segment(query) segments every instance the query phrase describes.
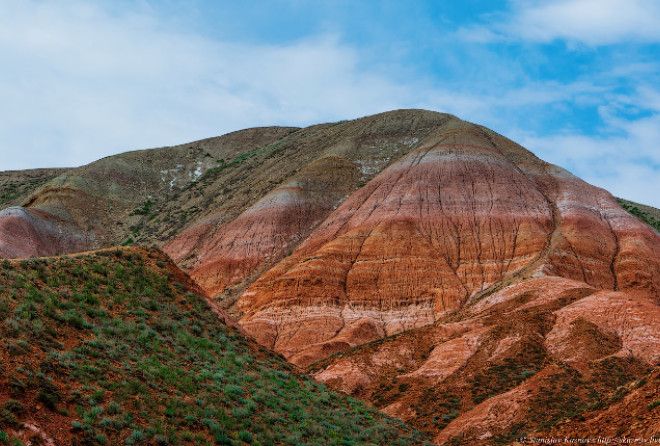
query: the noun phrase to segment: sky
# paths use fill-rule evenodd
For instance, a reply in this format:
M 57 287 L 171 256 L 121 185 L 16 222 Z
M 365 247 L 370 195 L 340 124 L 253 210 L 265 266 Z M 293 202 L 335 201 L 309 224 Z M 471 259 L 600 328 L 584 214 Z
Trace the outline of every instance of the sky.
M 432 1 L 334 1 L 273 0 L 267 1 L 163 0 L 0 0 L 0 170 L 81 165 L 108 155 L 134 149 L 173 145 L 253 126 L 280 125 L 300 126 L 353 118 L 397 108 L 422 108 L 451 113 L 465 120 L 480 123 L 516 141 L 543 158 L 620 197 L 660 207 L 660 0 Z

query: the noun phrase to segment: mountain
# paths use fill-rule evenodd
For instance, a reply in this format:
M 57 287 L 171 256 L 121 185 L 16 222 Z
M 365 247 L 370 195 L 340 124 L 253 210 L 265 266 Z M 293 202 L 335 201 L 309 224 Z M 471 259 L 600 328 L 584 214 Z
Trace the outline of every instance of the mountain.
M 330 387 L 355 396 L 433 436 L 437 444 L 506 444 L 518 437 L 603 429 L 636 437 L 659 432 L 657 366 L 660 359 L 660 240 L 652 209 L 617 199 L 489 129 L 446 114 L 419 110 L 397 110 L 354 120 L 301 128 L 259 127 L 180 146 L 119 154 L 64 173 L 38 187 L 16 207 L 0 212 L 0 256 L 23 257 L 95 248 L 121 243 L 156 244 L 184 269 L 218 309 L 237 321 L 242 331 Z
M 422 435 L 352 398 L 338 394 L 300 374 L 282 359 L 247 339 L 238 329 L 226 325 L 221 310 L 214 311 L 200 294 L 198 287 L 159 250 L 123 248 L 63 257 L 1 262 L 0 268 L 0 309 L 2 321 L 2 375 L 0 382 L 0 445 L 14 438 L 28 444 L 58 445 L 151 444 L 157 445 L 334 444 L 423 445 Z

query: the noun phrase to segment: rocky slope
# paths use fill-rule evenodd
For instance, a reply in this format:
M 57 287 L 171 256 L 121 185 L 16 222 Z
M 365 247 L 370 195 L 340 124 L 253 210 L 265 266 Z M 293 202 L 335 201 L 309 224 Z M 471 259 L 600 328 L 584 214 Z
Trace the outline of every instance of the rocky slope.
M 70 257 L 4 262 L 0 265 L 0 299 L 2 375 L 0 379 L 0 444 L 82 445 L 151 444 L 157 445 L 330 444 L 419 445 L 425 442 L 420 434 L 352 398 L 340 395 L 296 372 L 285 361 L 262 348 L 222 322 L 202 298 L 196 285 L 158 250 L 124 249 L 108 250 Z
M 161 237 L 182 227 L 188 219 L 203 212 L 202 198 L 192 199 L 182 194 L 222 160 L 231 158 L 244 151 L 267 144 L 292 131 L 287 128 L 261 128 L 246 130 L 174 147 L 136 151 L 108 157 L 82 167 L 68 170 L 46 182 L 18 203 L 24 210 L 15 209 L 11 215 L 13 221 L 8 224 L 5 216 L 0 216 L 0 240 L 13 238 L 25 247 L 23 252 L 7 252 L 0 247 L 0 257 L 27 257 L 31 255 L 55 255 L 80 249 L 77 241 L 83 239 L 88 249 L 135 241 L 148 242 L 158 241 L 155 232 Z M 45 245 L 37 249 L 31 249 L 29 238 L 21 242 L 22 232 L 42 234 L 47 237 L 53 221 L 67 228 L 60 232 L 62 242 L 53 246 Z M 162 209 L 168 204 L 176 203 L 176 211 Z M 143 228 L 150 224 L 153 231 L 143 235 Z M 212 196 L 218 191 L 209 187 L 205 195 Z M 22 231 L 14 229 L 18 224 Z M 159 218 L 155 219 L 157 208 Z
M 658 431 L 657 423 L 641 430 L 635 427 L 657 419 L 658 406 L 632 396 L 658 393 L 657 369 L 660 358 L 660 235 L 639 218 L 649 221 L 650 211 L 622 202 L 628 212 L 611 195 L 542 160 L 515 143 L 487 129 L 449 115 L 417 110 L 398 110 L 355 120 L 309 127 L 252 129 L 178 147 L 117 155 L 68 172 L 48 182 L 0 220 L 0 256 L 28 256 L 43 244 L 38 254 L 69 251 L 121 242 L 158 243 L 203 288 L 216 306 L 226 309 L 249 335 L 330 386 L 357 396 L 431 434 L 438 444 L 506 444 L 518 436 L 595 429 L 606 420 L 614 422 L 625 406 L 634 418 L 622 432 L 645 434 Z

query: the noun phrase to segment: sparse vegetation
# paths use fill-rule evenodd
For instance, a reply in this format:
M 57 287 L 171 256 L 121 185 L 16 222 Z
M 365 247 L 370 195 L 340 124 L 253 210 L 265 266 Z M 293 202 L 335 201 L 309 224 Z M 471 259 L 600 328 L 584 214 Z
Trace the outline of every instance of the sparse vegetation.
M 388 418 L 356 400 L 330 391 L 323 385 L 294 373 L 288 363 L 250 342 L 220 322 L 201 297 L 187 290 L 187 282 L 158 251 L 108 250 L 87 256 L 19 262 L 0 270 L 2 318 L 0 325 L 1 338 L 32 353 L 15 355 L 5 366 L 0 382 L 9 399 L 0 410 L 0 443 L 10 441 L 12 433 L 39 403 L 56 425 L 69 424 L 69 434 L 79 444 L 94 445 L 117 444 L 207 445 L 278 444 L 367 444 L 400 445 L 423 443 L 423 437 L 397 420 Z M 7 353 L 9 343 L 2 346 Z
M 152 213 L 155 202 L 150 198 L 148 198 L 142 205 L 142 206 L 134 210 L 132 214 L 135 215 L 141 215 L 148 216 Z
M 20 204 L 20 202 L 45 183 L 60 174 L 64 172 L 64 169 L 39 169 L 35 170 L 12 172 L 4 172 L 0 173 L 0 209 L 12 204 Z
M 523 352 L 514 357 L 508 357 L 499 363 L 492 364 L 477 373 L 472 382 L 472 391 L 474 403 L 479 403 L 490 397 L 504 392 L 518 385 L 523 381 L 534 375 L 541 367 L 545 358 L 545 349 L 541 345 L 530 343 Z
M 660 219 L 657 215 L 653 215 L 653 213 L 647 210 L 642 209 L 635 203 L 625 200 L 621 199 L 617 199 L 618 203 L 628 212 L 641 220 L 653 228 L 660 233 Z

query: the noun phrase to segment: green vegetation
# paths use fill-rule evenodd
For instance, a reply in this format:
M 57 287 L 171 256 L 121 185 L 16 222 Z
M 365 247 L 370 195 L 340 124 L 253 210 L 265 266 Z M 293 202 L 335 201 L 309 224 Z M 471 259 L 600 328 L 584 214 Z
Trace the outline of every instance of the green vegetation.
M 0 191 L 0 202 L 3 205 L 12 201 L 19 197 L 21 193 L 19 189 L 18 184 L 12 183 L 5 186 L 4 190 Z
M 660 211 L 654 215 L 649 210 L 640 208 L 637 204 L 626 200 L 621 199 L 617 199 L 618 203 L 628 212 L 641 220 L 653 228 L 660 233 L 660 218 L 657 216 Z
M 474 403 L 479 403 L 493 396 L 509 390 L 515 387 L 535 374 L 541 368 L 545 358 L 545 351 L 542 345 L 530 343 L 524 351 L 513 357 L 507 357 L 502 362 L 490 365 L 477 373 L 472 381 L 472 398 Z
M 414 405 L 413 408 L 416 414 L 414 425 L 419 427 L 425 431 L 432 433 L 445 428 L 450 422 L 460 415 L 461 411 L 462 401 L 458 394 L 446 390 L 441 387 L 430 387 L 423 390 L 419 398 Z
M 510 428 L 508 432 L 499 435 L 495 435 L 492 440 L 494 445 L 509 445 L 518 438 L 525 436 L 525 432 L 524 430 L 525 426 L 524 423 L 514 423 Z
M 207 182 L 216 179 L 220 173 L 226 169 L 239 166 L 245 161 L 258 156 L 264 156 L 268 158 L 275 155 L 280 150 L 281 146 L 281 142 L 276 142 L 276 143 L 246 151 L 239 154 L 229 161 L 227 162 L 223 159 L 218 160 L 218 166 L 208 169 L 199 180 L 199 182 Z M 192 187 L 196 183 L 192 183 L 188 188 Z
M 0 382 L 5 402 L 0 411 L 0 444 L 11 439 L 20 423 L 38 411 L 49 413 L 40 428 L 54 436 L 57 444 L 112 445 L 158 444 L 231 445 L 403 445 L 424 443 L 421 434 L 352 398 L 334 393 L 321 384 L 295 373 L 287 362 L 246 340 L 240 333 L 225 326 L 208 307 L 203 298 L 189 291 L 187 280 L 158 250 L 144 251 L 131 248 L 103 251 L 90 255 L 5 263 L 0 270 L 0 328 L 4 361 Z M 69 424 L 69 432 L 54 428 Z
M 135 209 L 132 213 L 132 215 L 141 215 L 148 216 L 152 214 L 153 209 L 155 202 L 150 198 L 148 198 L 143 204 L 140 208 Z
M 579 416 L 590 408 L 598 397 L 597 393 L 592 390 L 587 397 L 584 389 L 588 386 L 582 378 L 579 372 L 564 364 L 560 364 L 562 370 L 550 376 L 543 382 L 536 395 L 531 396 L 527 422 L 532 426 L 537 426 L 542 430 L 550 429 L 561 421 Z
M 41 169 L 41 170 L 10 172 L 0 172 L 0 209 L 12 204 L 20 204 L 20 202 L 41 186 L 64 171 L 61 169 Z

